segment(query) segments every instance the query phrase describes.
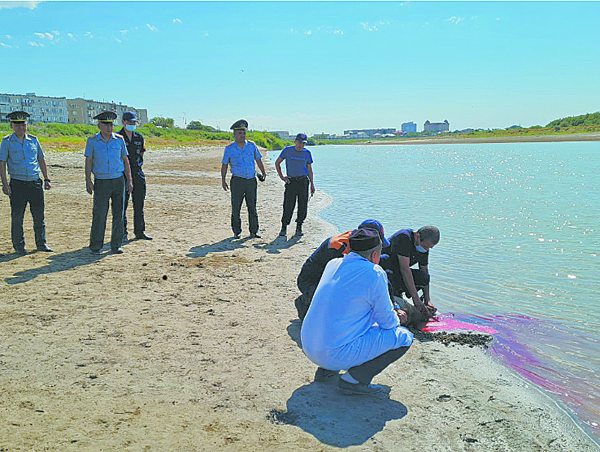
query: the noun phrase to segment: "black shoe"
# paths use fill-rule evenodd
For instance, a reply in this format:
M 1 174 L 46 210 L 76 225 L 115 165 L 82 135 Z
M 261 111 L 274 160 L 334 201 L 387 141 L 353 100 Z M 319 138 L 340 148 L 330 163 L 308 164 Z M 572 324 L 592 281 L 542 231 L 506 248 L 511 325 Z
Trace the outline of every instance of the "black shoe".
M 95 255 L 99 255 L 101 254 L 101 250 L 100 249 L 96 250 L 90 248 L 90 252 Z
M 120 246 L 119 248 L 113 249 L 111 250 L 113 254 L 123 254 L 124 252 L 124 251 Z
M 135 237 L 136 239 L 141 240 L 153 240 L 153 238 L 147 235 L 143 232 L 140 234 L 136 234 Z
M 301 223 L 300 225 L 299 223 L 296 228 L 295 234 L 293 235 L 298 236 L 303 236 L 302 227 Z
M 20 249 L 15 249 L 15 253 L 22 256 L 26 255 L 29 253 L 23 248 L 18 248 Z
M 317 382 L 327 382 L 332 380 L 339 375 L 339 372 L 337 371 L 330 370 L 319 367 L 316 372 L 315 374 L 314 381 Z
M 250 236 L 250 238 L 261 238 L 261 236 L 257 233 L 251 233 Z
M 44 252 L 53 252 L 53 249 L 51 248 L 46 244 L 41 244 L 43 245 L 37 246 L 37 251 Z
M 347 395 L 374 395 L 379 393 L 383 391 L 383 386 L 359 383 L 353 384 L 346 381 L 341 378 L 338 383 L 338 387 L 341 393 Z
M 279 233 L 279 236 L 284 237 L 287 235 L 287 229 L 284 225 Z
M 122 242 L 123 245 L 129 243 L 128 235 L 126 233 L 123 237 Z
M 240 239 L 241 235 L 241 233 L 234 233 L 233 239 Z

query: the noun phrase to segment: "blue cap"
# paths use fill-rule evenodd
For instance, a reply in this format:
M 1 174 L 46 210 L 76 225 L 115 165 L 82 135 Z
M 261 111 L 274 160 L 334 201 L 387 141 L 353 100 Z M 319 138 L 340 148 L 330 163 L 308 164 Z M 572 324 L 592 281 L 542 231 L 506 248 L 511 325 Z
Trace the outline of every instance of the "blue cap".
M 136 122 L 137 122 L 137 117 L 135 113 L 131 111 L 127 111 L 123 113 L 122 118 L 123 121 Z
M 390 245 L 389 241 L 385 238 L 383 225 L 377 220 L 373 219 L 369 219 L 362 222 L 358 227 L 360 229 L 372 229 L 376 230 L 379 234 L 383 247 L 386 247 Z

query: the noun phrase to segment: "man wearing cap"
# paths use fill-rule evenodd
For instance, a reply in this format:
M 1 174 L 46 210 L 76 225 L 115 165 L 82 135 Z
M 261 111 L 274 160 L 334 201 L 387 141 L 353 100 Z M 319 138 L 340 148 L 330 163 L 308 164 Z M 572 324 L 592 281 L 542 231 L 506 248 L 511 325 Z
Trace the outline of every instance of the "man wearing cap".
M 53 252 L 46 242 L 46 237 L 44 213 L 44 189 L 49 190 L 51 186 L 44 154 L 36 137 L 27 133 L 29 113 L 22 111 L 15 111 L 6 116 L 11 122 L 13 133 L 4 137 L 0 147 L 0 175 L 3 193 L 9 196 L 11 208 L 11 237 L 13 246 L 17 254 L 23 255 L 27 254 L 23 230 L 23 222 L 27 203 L 29 203 L 32 216 L 37 251 Z M 44 179 L 43 185 L 39 176 L 40 170 Z M 10 175 L 10 184 L 7 179 L 7 168 Z
M 319 367 L 315 376 L 315 381 L 323 381 L 329 377 L 337 375 L 340 370 L 347 370 L 338 382 L 338 386 L 342 393 L 353 395 L 370 395 L 382 391 L 383 387 L 371 385 L 372 378 L 402 356 L 412 344 L 413 334 L 400 325 L 401 319 L 406 319 L 406 314 L 393 306 L 389 296 L 387 274 L 378 264 L 380 258 L 382 246 L 378 232 L 372 229 L 356 229 L 349 238 L 351 252 L 342 258 L 334 259 L 328 263 L 314 295 L 313 301 L 302 325 L 301 338 L 304 354 Z
M 439 243 L 440 237 L 440 230 L 434 226 L 425 226 L 416 231 L 409 229 L 403 229 L 398 231 L 390 237 L 388 246 L 383 248 L 383 255 L 380 264 L 386 271 L 393 288 L 394 295 L 401 297 L 403 292 L 412 299 L 414 306 L 420 310 L 431 314 L 435 314 L 436 308 L 431 302 L 429 289 L 430 281 L 428 265 L 429 250 Z M 422 300 L 418 293 L 420 289 L 423 293 Z M 419 268 L 410 268 L 417 263 L 419 264 Z
M 85 165 L 86 189 L 89 194 L 93 194 L 93 215 L 90 236 L 90 251 L 94 254 L 99 254 L 103 246 L 109 203 L 112 205 L 112 219 L 111 252 L 118 254 L 124 253 L 121 247 L 123 240 L 123 212 L 125 189 L 129 192 L 133 190 L 131 174 L 127 150 L 123 137 L 113 132 L 114 121 L 117 117 L 117 113 L 110 111 L 104 111 L 94 117 L 98 122 L 99 133 L 87 139 L 85 153 L 86 161 Z M 92 172 L 94 176 L 94 182 L 91 177 Z
M 310 151 L 304 148 L 307 142 L 307 136 L 303 133 L 299 133 L 296 137 L 294 146 L 285 147 L 279 156 L 275 163 L 279 178 L 285 182 L 282 223 L 282 227 L 279 236 L 286 236 L 287 228 L 291 220 L 296 203 L 298 200 L 298 205 L 295 236 L 299 236 L 303 235 L 302 228 L 302 224 L 306 217 L 309 194 L 309 182 L 311 195 L 315 192 L 312 167 L 313 160 Z M 285 160 L 286 164 L 286 170 L 287 176 L 283 176 L 281 168 L 281 163 Z
M 350 252 L 349 241 L 349 237 L 356 230 L 352 230 L 332 237 L 325 240 L 321 244 L 306 261 L 303 265 L 297 279 L 297 285 L 302 294 L 296 298 L 295 303 L 299 318 L 302 322 L 311 303 L 315 291 L 318 285 L 327 263 L 333 259 L 342 257 Z M 388 246 L 389 242 L 385 238 L 383 225 L 377 220 L 373 219 L 369 219 L 362 222 L 357 229 L 372 229 L 378 232 L 380 238 L 384 246 Z
M 266 172 L 262 160 L 262 155 L 254 142 L 246 140 L 246 132 L 249 124 L 246 120 L 242 119 L 237 121 L 230 127 L 233 131 L 235 141 L 225 148 L 221 170 L 222 186 L 225 191 L 229 191 L 229 186 L 226 181 L 228 166 L 231 167 L 232 176 L 230 180 L 232 209 L 231 218 L 231 225 L 235 239 L 240 238 L 242 229 L 240 213 L 242 204 L 245 198 L 248 213 L 250 237 L 255 238 L 260 238 L 258 217 L 256 207 L 257 189 L 255 161 L 261 172 L 258 176 L 259 180 L 264 181 L 266 177 Z
M 135 130 L 138 122 L 135 112 L 127 111 L 122 114 L 123 128 L 117 133 L 125 140 L 132 178 L 133 190 L 132 194 L 125 192 L 123 221 L 124 229 L 124 243 L 128 242 L 127 219 L 126 213 L 130 197 L 132 198 L 134 214 L 134 230 L 135 238 L 141 240 L 153 240 L 145 232 L 144 203 L 146 194 L 146 183 L 145 176 L 142 170 L 144 155 L 146 150 L 143 136 Z

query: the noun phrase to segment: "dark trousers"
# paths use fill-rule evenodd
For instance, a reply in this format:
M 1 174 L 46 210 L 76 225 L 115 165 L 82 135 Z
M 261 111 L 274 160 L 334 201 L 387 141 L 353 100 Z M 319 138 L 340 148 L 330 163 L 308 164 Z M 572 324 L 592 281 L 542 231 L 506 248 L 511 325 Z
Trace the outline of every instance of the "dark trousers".
M 130 197 L 131 197 L 133 204 L 134 218 L 133 216 L 134 226 L 134 232 L 135 236 L 139 236 L 145 232 L 144 204 L 146 193 L 146 181 L 143 173 L 132 173 L 133 193 L 125 192 L 123 221 L 124 231 L 124 236 L 128 235 L 127 226 L 127 216 L 126 214 Z
M 90 236 L 90 249 L 94 251 L 100 250 L 103 246 L 109 205 L 109 200 L 112 206 L 112 220 L 111 249 L 116 250 L 121 246 L 123 238 L 123 211 L 125 191 L 125 178 L 123 176 L 113 179 L 94 179 L 92 226 Z
M 377 357 L 358 366 L 347 369 L 350 375 L 361 383 L 370 384 L 374 376 L 380 373 L 391 364 L 403 356 L 408 350 L 410 346 L 404 346 L 399 348 L 390 350 Z
M 43 246 L 46 242 L 44 211 L 44 197 L 42 180 L 30 181 L 23 181 L 11 178 L 9 185 L 11 192 L 10 200 L 11 210 L 11 237 L 13 246 L 15 250 L 22 250 L 25 246 L 23 227 L 24 216 L 27 204 L 29 204 L 32 217 L 36 244 L 37 247 Z
M 283 208 L 282 225 L 286 226 L 290 224 L 297 199 L 298 204 L 297 217 L 296 222 L 301 225 L 306 218 L 309 195 L 309 180 L 307 176 L 299 176 L 301 177 L 290 178 L 290 182 L 285 185 Z
M 398 263 L 397 265 L 397 256 L 382 256 L 379 264 L 386 272 L 393 289 L 393 295 L 401 297 L 403 292 L 408 294 Z M 423 270 L 415 268 L 411 268 L 411 271 L 416 288 L 419 290 L 430 284 L 430 277 L 428 273 Z
M 257 233 L 259 228 L 258 216 L 256 208 L 257 194 L 257 183 L 256 178 L 247 179 L 235 176 L 232 176 L 230 181 L 231 201 L 232 205 L 231 222 L 232 230 L 234 234 L 241 234 L 242 229 L 240 213 L 242 204 L 245 199 L 248 212 L 249 230 L 251 234 Z

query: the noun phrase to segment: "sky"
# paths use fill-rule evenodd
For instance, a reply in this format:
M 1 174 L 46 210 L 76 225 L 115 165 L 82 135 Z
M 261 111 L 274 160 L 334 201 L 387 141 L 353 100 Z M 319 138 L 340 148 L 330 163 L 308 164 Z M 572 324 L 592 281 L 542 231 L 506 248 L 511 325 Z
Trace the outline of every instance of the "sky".
M 0 2 L 0 93 L 25 94 L 113 101 L 148 110 L 149 117 L 172 117 L 180 127 L 194 120 L 226 130 L 239 118 L 248 119 L 251 129 L 260 130 L 340 134 L 349 129 L 400 128 L 403 122 L 415 122 L 420 132 L 425 121 L 450 123 L 450 130 L 542 125 L 558 118 L 600 111 L 600 2 L 135 2 Z

